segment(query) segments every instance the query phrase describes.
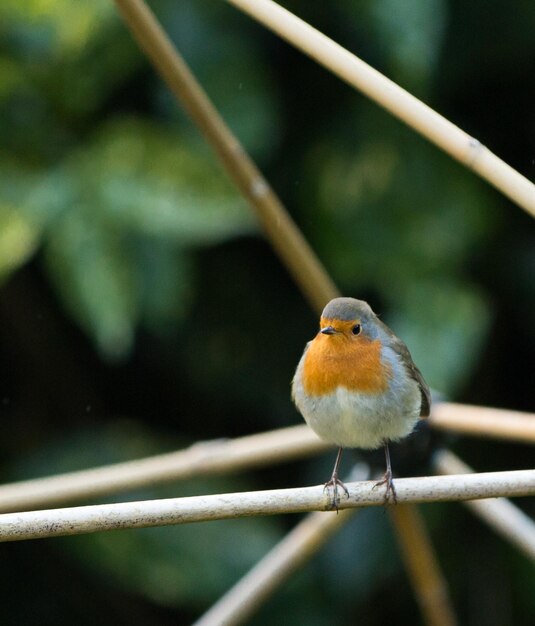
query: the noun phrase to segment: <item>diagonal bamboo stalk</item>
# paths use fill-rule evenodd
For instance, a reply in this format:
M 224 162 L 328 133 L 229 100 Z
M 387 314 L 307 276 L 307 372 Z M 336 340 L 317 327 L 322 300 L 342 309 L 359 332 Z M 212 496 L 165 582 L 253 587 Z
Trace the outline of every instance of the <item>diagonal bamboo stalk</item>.
M 499 534 L 508 540 L 530 558 L 535 561 L 535 522 L 506 498 L 489 500 L 473 501 L 464 502 L 465 506 L 482 519 Z M 437 473 L 445 475 L 469 473 L 475 471 L 449 451 L 443 451 L 436 456 L 434 465 Z
M 290 576 L 312 558 L 337 531 L 357 513 L 357 509 L 341 511 L 336 515 L 327 515 L 317 512 L 309 514 L 299 523 L 263 558 L 203 615 L 193 626 L 218 626 L 222 624 L 233 626 L 246 622 Z M 355 467 L 349 480 L 364 480 L 369 472 L 365 465 Z
M 477 140 L 466 133 L 382 74 L 287 10 L 270 0 L 226 0 L 249 15 L 325 67 L 340 78 L 363 93 L 468 168 L 472 170 L 528 212 L 535 216 L 535 186 L 530 181 L 508 165 Z
M 312 487 L 211 495 L 159 500 L 153 500 L 14 513 L 0 514 L 0 541 L 14 541 L 50 537 L 82 534 L 101 531 L 131 528 L 141 528 L 227 519 L 259 515 L 276 515 L 284 513 L 299 513 L 315 511 L 331 511 L 331 495 L 321 485 Z M 499 472 L 395 479 L 398 504 L 430 502 L 458 501 L 506 496 L 522 496 L 535 495 L 535 469 Z M 376 489 L 373 481 L 347 483 L 349 497 L 340 497 L 339 510 L 369 506 L 384 506 L 384 490 Z
M 355 510 L 345 510 L 336 515 L 326 515 L 319 512 L 311 513 L 291 531 L 286 536 L 282 541 L 226 594 L 211 607 L 193 626 L 234 626 L 245 623 L 288 578 L 303 565 L 346 523 L 359 511 Z
M 115 0 L 117 6 L 137 41 L 178 99 L 219 156 L 230 177 L 250 204 L 266 233 L 268 240 L 286 265 L 288 270 L 316 311 L 320 312 L 325 303 L 337 295 L 336 287 L 272 189 L 238 141 L 227 126 L 150 10 L 142 0 Z
M 437 567 L 430 538 L 425 524 L 421 514 L 417 507 L 404 505 L 399 505 L 388 509 L 391 518 L 396 530 L 396 535 L 412 584 L 415 595 L 426 624 L 430 626 L 455 626 L 457 622 L 450 599 L 447 584 L 441 571 Z

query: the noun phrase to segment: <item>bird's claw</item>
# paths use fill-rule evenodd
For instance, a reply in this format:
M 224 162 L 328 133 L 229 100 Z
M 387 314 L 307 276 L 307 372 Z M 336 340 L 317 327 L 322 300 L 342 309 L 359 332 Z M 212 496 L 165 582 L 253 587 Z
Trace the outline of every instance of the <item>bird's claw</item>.
M 386 485 L 386 490 L 384 498 L 384 504 L 388 504 L 390 494 L 392 494 L 392 499 L 394 504 L 397 504 L 397 495 L 395 487 L 393 482 L 393 478 L 391 470 L 387 470 L 384 475 L 384 477 L 373 485 L 372 490 L 379 486 Z
M 330 480 L 324 484 L 324 491 L 329 490 L 332 486 L 333 492 L 331 503 L 331 510 L 335 509 L 338 514 L 338 505 L 340 500 L 338 494 L 338 485 L 342 488 L 345 493 L 347 498 L 349 499 L 349 492 L 345 484 L 340 480 L 336 474 L 333 474 Z

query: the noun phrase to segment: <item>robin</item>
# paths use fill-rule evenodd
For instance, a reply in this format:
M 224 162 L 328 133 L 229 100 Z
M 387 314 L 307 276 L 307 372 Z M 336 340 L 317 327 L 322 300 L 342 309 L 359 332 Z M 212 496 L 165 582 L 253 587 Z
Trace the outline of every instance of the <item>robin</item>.
M 307 423 L 320 438 L 339 447 L 332 475 L 324 487 L 333 489 L 333 508 L 338 508 L 338 486 L 349 496 L 348 490 L 338 476 L 343 447 L 377 449 L 384 445 L 386 461 L 386 471 L 383 478 L 374 487 L 386 485 L 385 504 L 391 493 L 393 501 L 397 501 L 392 476 L 389 448 L 389 442 L 399 440 L 410 434 L 418 420 L 429 415 L 431 403 L 429 387 L 413 361 L 407 346 L 380 320 L 365 301 L 344 297 L 331 300 L 322 311 L 319 333 L 306 346 L 292 382 L 292 398 Z

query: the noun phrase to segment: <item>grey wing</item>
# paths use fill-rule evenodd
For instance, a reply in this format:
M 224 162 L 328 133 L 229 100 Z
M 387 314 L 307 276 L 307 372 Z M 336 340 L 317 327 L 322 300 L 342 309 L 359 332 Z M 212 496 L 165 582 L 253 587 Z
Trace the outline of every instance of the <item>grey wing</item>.
M 420 389 L 421 395 L 421 402 L 420 417 L 427 417 L 430 415 L 431 405 L 431 396 L 429 387 L 423 377 L 420 371 L 411 359 L 410 374 L 418 384 Z
M 419 387 L 421 395 L 421 400 L 420 417 L 427 417 L 430 415 L 431 403 L 431 397 L 430 390 L 420 371 L 413 360 L 409 350 L 403 341 L 396 336 L 388 327 L 379 320 L 377 320 L 383 327 L 389 338 L 389 345 L 396 353 L 400 355 L 408 370 L 409 374 L 417 383 Z

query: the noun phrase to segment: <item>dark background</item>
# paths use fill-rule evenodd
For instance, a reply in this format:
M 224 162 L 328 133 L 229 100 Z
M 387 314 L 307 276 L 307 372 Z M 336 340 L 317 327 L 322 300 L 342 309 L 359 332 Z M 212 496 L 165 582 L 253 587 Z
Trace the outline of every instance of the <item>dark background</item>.
M 7 2 L 0 5 L 0 409 L 2 420 L 0 471 L 3 482 L 114 462 L 179 448 L 200 439 L 233 437 L 301 422 L 289 398 L 289 382 L 304 345 L 316 332 L 317 320 L 279 262 L 217 162 L 140 52 L 117 16 L 112 2 Z M 344 294 L 366 299 L 407 343 L 429 383 L 455 401 L 533 411 L 535 253 L 532 218 L 487 185 L 311 61 L 221 1 L 158 1 L 152 7 L 224 116 L 273 185 Z M 474 136 L 531 180 L 535 173 L 535 3 L 528 1 L 364 0 L 300 1 L 284 5 L 390 77 Z M 296 523 L 291 518 L 253 519 L 2 545 L 0 563 L 1 624 L 187 624 L 203 612 Z M 267 603 L 253 623 L 358 624 L 420 623 L 420 617 L 386 517 L 380 509 L 363 512 Z M 534 619 L 533 568 L 526 558 L 456 503 L 423 507 L 462 624 L 492 626 L 532 624 Z M 323 457 L 240 475 L 195 481 L 114 496 L 113 501 L 313 484 L 327 479 L 335 452 Z M 424 474 L 433 447 L 447 444 L 477 470 L 521 469 L 534 464 L 529 446 L 471 439 L 429 437 L 424 431 L 395 451 L 398 474 Z M 533 514 L 533 500 L 518 500 L 518 505 Z

